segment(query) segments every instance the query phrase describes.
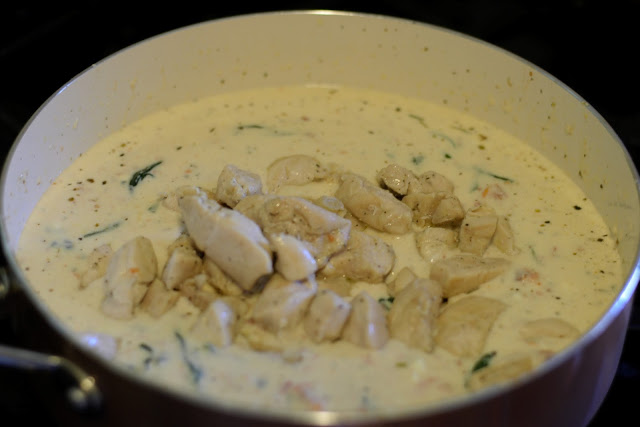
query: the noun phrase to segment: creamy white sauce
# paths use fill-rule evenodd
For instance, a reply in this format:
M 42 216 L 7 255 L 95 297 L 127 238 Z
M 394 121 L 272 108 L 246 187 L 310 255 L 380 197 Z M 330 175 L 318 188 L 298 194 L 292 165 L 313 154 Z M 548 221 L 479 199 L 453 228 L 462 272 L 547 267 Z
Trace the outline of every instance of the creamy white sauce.
M 158 320 L 139 310 L 131 321 L 116 320 L 101 314 L 103 288 L 100 280 L 79 291 L 77 275 L 86 268 L 86 256 L 99 245 L 110 242 L 114 250 L 133 237 L 141 234 L 152 240 L 161 267 L 167 259 L 166 247 L 180 234 L 180 215 L 161 204 L 163 196 L 185 183 L 213 189 L 222 168 L 229 163 L 261 175 L 264 184 L 267 166 L 276 159 L 291 154 L 309 154 L 324 163 L 334 163 L 374 181 L 377 171 L 393 162 L 419 173 L 434 169 L 454 182 L 457 195 L 466 209 L 481 200 L 509 218 L 520 251 L 507 272 L 480 287 L 474 294 L 500 299 L 508 307 L 497 319 L 486 342 L 485 351 L 496 351 L 496 359 L 528 351 L 556 351 L 567 342 L 527 344 L 517 332 L 525 321 L 548 317 L 564 318 L 583 333 L 604 313 L 622 284 L 619 258 L 608 230 L 592 204 L 561 170 L 527 145 L 504 132 L 474 118 L 423 101 L 351 88 L 281 87 L 215 96 L 155 113 L 104 139 L 83 155 L 55 181 L 36 208 L 22 234 L 17 256 L 36 292 L 76 334 L 104 334 L 116 338 L 115 362 L 158 382 L 223 401 L 263 407 L 375 411 L 435 403 L 467 392 L 465 381 L 477 358 L 459 358 L 438 347 L 428 354 L 392 339 L 380 350 L 366 350 L 343 341 L 317 346 L 304 341 L 302 361 L 286 364 L 278 354 L 255 352 L 242 347 L 214 348 L 190 338 L 189 331 L 199 311 L 184 298 Z M 401 236 L 374 233 L 393 245 L 398 257 L 393 274 L 408 265 L 420 276 L 428 277 L 429 264 L 417 253 L 413 233 Z M 283 188 L 282 194 L 312 195 L 333 194 L 333 183 Z M 135 172 L 158 161 L 162 162 L 131 191 L 128 183 Z M 373 296 L 384 295 L 384 286 L 359 284 L 356 289 L 369 288 Z M 529 269 L 533 274 L 518 281 L 516 272 Z M 492 246 L 486 256 L 506 256 Z

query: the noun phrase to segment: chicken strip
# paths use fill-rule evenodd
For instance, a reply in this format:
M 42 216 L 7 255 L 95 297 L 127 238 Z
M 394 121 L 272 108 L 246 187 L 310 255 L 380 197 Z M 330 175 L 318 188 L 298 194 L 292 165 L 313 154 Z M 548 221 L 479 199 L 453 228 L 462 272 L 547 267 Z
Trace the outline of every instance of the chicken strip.
M 267 186 L 270 192 L 275 193 L 284 185 L 301 185 L 316 181 L 322 180 L 328 177 L 330 173 L 328 168 L 324 166 L 316 159 L 307 155 L 298 154 L 280 158 L 274 161 L 267 169 Z
M 307 334 L 313 341 L 317 343 L 337 340 L 340 336 L 346 322 L 351 311 L 351 305 L 344 299 L 334 292 L 326 289 L 318 291 L 317 295 L 313 298 L 303 322 L 304 328 Z
M 435 343 L 433 338 L 436 320 L 442 300 L 442 290 L 438 283 L 428 279 L 416 279 L 406 286 L 396 295 L 388 315 L 390 336 L 404 342 L 410 347 L 420 349 L 430 353 L 434 348 Z
M 342 277 L 355 281 L 364 281 L 370 283 L 381 283 L 393 268 L 395 261 L 395 253 L 392 247 L 379 238 L 361 231 L 356 230 L 352 230 L 346 249 L 330 258 L 328 263 L 318 274 L 325 278 Z
M 378 301 L 369 295 L 365 290 L 354 297 L 351 303 L 352 308 L 351 313 L 346 323 L 342 332 L 342 338 L 360 347 L 377 349 L 383 347 L 389 339 L 389 333 L 387 325 L 385 310 Z
M 200 194 L 184 196 L 178 199 L 186 229 L 198 248 L 210 258 L 243 289 L 249 291 L 253 289 L 256 284 L 273 273 L 272 256 L 269 243 L 256 223 L 237 211 L 222 207 L 216 202 Z
M 262 194 L 262 183 L 259 175 L 240 169 L 233 165 L 226 165 L 222 171 L 218 178 L 215 197 L 217 201 L 231 208 L 235 207 L 240 200 L 249 195 L 258 194 Z
M 478 355 L 482 352 L 487 337 L 496 319 L 506 308 L 506 304 L 498 300 L 490 298 L 477 296 L 467 296 L 447 305 L 437 319 L 435 341 L 437 345 L 457 356 L 464 357 L 473 357 Z
M 394 234 L 405 234 L 411 230 L 412 213 L 409 207 L 396 199 L 389 191 L 379 188 L 360 176 L 353 174 L 343 174 L 340 180 L 340 184 L 335 195 L 344 204 L 345 208 L 358 219 L 376 230 L 388 232 Z
M 104 284 L 105 294 L 101 307 L 103 312 L 108 316 L 119 319 L 131 319 L 134 314 L 134 309 L 140 302 L 147 291 L 148 286 L 156 277 L 158 268 L 157 259 L 152 244 L 146 237 L 139 236 L 124 244 L 111 257 L 106 271 Z
M 443 289 L 443 297 L 448 298 L 459 294 L 472 292 L 482 284 L 498 276 L 504 272 L 510 264 L 507 260 L 500 258 L 481 257 L 470 254 L 460 254 L 436 261 L 431 265 L 430 278 L 440 283 Z

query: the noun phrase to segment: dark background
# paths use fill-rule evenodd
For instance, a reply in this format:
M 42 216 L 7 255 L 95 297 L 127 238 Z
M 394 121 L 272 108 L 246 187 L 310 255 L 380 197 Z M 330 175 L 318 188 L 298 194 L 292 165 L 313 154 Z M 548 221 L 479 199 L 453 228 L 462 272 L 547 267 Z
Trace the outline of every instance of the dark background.
M 126 46 L 162 32 L 210 19 L 253 12 L 279 10 L 328 9 L 385 14 L 429 23 L 466 33 L 504 48 L 540 66 L 577 92 L 598 110 L 618 134 L 637 165 L 640 154 L 640 75 L 638 66 L 640 1 L 539 0 L 535 1 L 484 0 L 480 1 L 443 1 L 382 0 L 377 2 L 353 1 L 298 2 L 274 1 L 267 6 L 246 6 L 206 1 L 197 5 L 187 2 L 151 3 L 147 5 L 89 2 L 76 6 L 55 2 L 2 5 L 0 12 L 0 154 L 4 156 L 23 126 L 42 103 L 70 79 L 94 63 Z M 640 425 L 638 390 L 640 386 L 640 324 L 636 302 L 620 365 L 609 395 L 590 426 Z M 0 384 L 0 425 L 39 423 L 55 424 L 38 401 L 23 397 L 29 394 L 29 384 Z M 8 322 L 0 317 L 0 342 L 19 342 L 20 338 L 13 335 Z

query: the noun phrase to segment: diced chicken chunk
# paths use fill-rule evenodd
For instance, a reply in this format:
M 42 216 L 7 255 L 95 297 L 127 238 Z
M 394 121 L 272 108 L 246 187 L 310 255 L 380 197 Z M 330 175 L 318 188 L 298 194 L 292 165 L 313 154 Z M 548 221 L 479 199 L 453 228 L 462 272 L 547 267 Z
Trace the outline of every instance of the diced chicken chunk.
M 503 384 L 512 381 L 533 370 L 534 366 L 534 362 L 532 357 L 528 355 L 515 355 L 503 361 L 489 365 L 472 373 L 468 383 L 470 390 L 475 391 L 491 386 Z
M 185 297 L 196 307 L 201 310 L 206 309 L 211 302 L 218 298 L 218 294 L 214 288 L 210 284 L 206 275 L 204 274 L 199 274 L 182 282 L 178 288 L 179 293 Z
M 482 284 L 500 275 L 506 270 L 510 263 L 506 260 L 501 258 L 485 257 L 481 257 L 470 254 L 460 254 L 436 261 L 431 265 L 430 278 L 440 283 L 443 289 L 443 297 L 448 298 L 463 293 L 468 293 L 476 289 Z
M 547 347 L 558 348 L 579 336 L 579 330 L 569 323 L 559 318 L 542 318 L 527 322 L 518 330 L 525 341 Z
M 336 214 L 320 207 L 309 201 L 300 197 L 271 195 L 269 196 L 256 196 L 248 197 L 235 207 L 238 210 L 256 222 L 268 236 L 282 234 L 286 234 L 308 243 L 308 247 L 319 267 L 325 265 L 328 258 L 345 247 L 351 228 L 351 222 Z
M 412 193 L 406 196 L 401 200 L 405 204 L 411 209 L 413 221 L 420 227 L 432 225 L 440 226 L 451 225 L 456 225 L 464 218 L 465 214 L 463 207 L 457 197 L 451 193 L 439 191 L 441 192 L 421 193 Z
M 106 315 L 119 319 L 129 319 L 133 317 L 134 309 L 140 302 L 146 293 L 148 285 L 155 279 L 158 270 L 156 256 L 151 242 L 145 237 L 139 236 L 126 243 L 111 256 L 105 276 L 105 297 L 102 303 L 102 310 Z
M 457 247 L 458 237 L 457 231 L 453 229 L 441 227 L 428 227 L 423 230 L 418 232 L 415 234 L 416 246 L 421 256 L 426 260 L 432 263 L 443 258 L 451 250 Z
M 390 336 L 404 342 L 410 347 L 420 349 L 430 353 L 433 349 L 435 343 L 433 337 L 436 321 L 442 299 L 441 288 L 438 283 L 427 279 L 416 279 L 406 286 L 396 295 L 388 316 Z
M 343 339 L 361 347 L 368 348 L 380 348 L 384 346 L 389 338 L 389 333 L 384 309 L 378 301 L 371 296 L 364 290 L 354 297 L 351 303 L 352 308 L 351 313 L 344 327 L 342 334 Z
M 395 253 L 392 247 L 379 238 L 361 231 L 352 230 L 349 240 L 345 249 L 331 258 L 325 267 L 321 270 L 320 275 L 327 278 L 336 277 L 345 277 L 354 281 L 364 281 L 370 283 L 381 283 L 393 268 L 395 261 Z
M 329 196 L 322 196 L 312 201 L 313 203 L 322 208 L 339 215 L 343 216 L 347 213 L 343 203 L 335 197 Z
M 202 269 L 202 260 L 198 255 L 195 249 L 191 244 L 191 239 L 186 236 L 180 236 L 170 247 L 170 254 L 162 272 L 162 280 L 168 289 L 176 289 L 183 281 L 200 273 Z
M 217 183 L 216 194 L 215 198 L 219 202 L 232 208 L 236 206 L 239 201 L 249 195 L 258 194 L 262 194 L 262 183 L 259 175 L 241 169 L 233 165 L 226 165 L 219 176 Z
M 329 169 L 321 164 L 318 160 L 310 156 L 300 154 L 280 158 L 273 162 L 267 169 L 267 186 L 270 192 L 276 192 L 284 185 L 301 185 L 325 179 L 329 174 Z
M 393 296 L 397 295 L 403 289 L 408 285 L 418 278 L 414 272 L 408 267 L 404 267 L 396 273 L 394 279 L 387 283 L 387 289 L 390 295 Z
M 495 299 L 471 295 L 460 299 L 447 305 L 437 319 L 435 340 L 436 344 L 453 354 L 462 357 L 471 357 L 479 355 L 483 350 L 487 336 L 495 321 L 506 307 L 504 303 Z
M 339 338 L 350 313 L 351 307 L 349 303 L 334 292 L 325 289 L 319 291 L 310 304 L 309 309 L 304 319 L 304 328 L 307 334 L 314 342 L 318 343 L 328 341 L 333 341 Z
M 419 192 L 421 189 L 421 184 L 415 174 L 408 169 L 396 164 L 392 164 L 387 166 L 386 166 L 378 172 L 377 179 L 382 188 L 387 189 L 397 196 L 403 196 L 411 192 Z
M 508 255 L 513 255 L 518 253 L 519 251 L 515 243 L 515 239 L 513 231 L 507 218 L 503 216 L 499 216 L 497 220 L 496 229 L 493 238 L 493 244 L 504 253 Z
M 233 343 L 237 320 L 237 316 L 232 307 L 228 305 L 225 301 L 219 299 L 214 301 L 201 313 L 192 327 L 191 331 L 196 338 L 220 347 L 225 347 Z
M 251 315 L 251 321 L 269 332 L 276 334 L 283 330 L 289 330 L 293 328 L 301 322 L 316 291 L 316 287 L 315 283 L 295 281 L 288 281 L 278 274 L 274 274 L 266 285 L 264 289 L 257 299 L 253 308 Z
M 411 230 L 412 213 L 409 207 L 396 199 L 389 191 L 382 189 L 369 182 L 364 178 L 354 174 L 344 174 L 340 180 L 340 184 L 335 195 L 356 218 L 375 229 L 395 234 L 405 234 Z
M 87 262 L 88 266 L 87 270 L 82 273 L 80 277 L 80 288 L 82 289 L 87 287 L 93 281 L 105 275 L 113 250 L 109 244 L 103 244 L 92 251 L 88 257 Z
M 167 289 L 166 285 L 160 279 L 154 279 L 149 286 L 144 297 L 140 303 L 140 307 L 153 317 L 160 317 L 174 306 L 180 296 L 180 293 L 174 290 Z
M 468 210 L 460 226 L 459 239 L 459 247 L 461 251 L 471 253 L 477 255 L 483 255 L 490 244 L 496 231 L 498 217 L 492 208 L 484 206 L 480 206 Z
M 452 182 L 443 175 L 434 171 L 428 171 L 418 176 L 420 184 L 419 191 L 416 187 L 416 191 L 424 193 L 440 192 L 444 192 L 452 194 L 454 191 L 454 186 Z
M 230 296 L 239 296 L 245 291 L 236 283 L 223 271 L 220 268 L 215 262 L 208 257 L 205 257 L 203 264 L 203 271 L 208 277 L 208 281 L 220 294 Z
M 275 270 L 288 280 L 294 281 L 299 280 L 303 280 L 314 273 L 317 268 L 316 260 L 310 252 L 308 246 L 302 241 L 290 235 L 284 234 L 276 234 L 268 236 L 276 255 Z
M 272 258 L 269 243 L 256 223 L 240 213 L 236 211 L 222 207 L 216 202 L 201 195 L 188 195 L 179 199 L 179 203 L 187 230 L 198 248 L 210 258 L 243 289 L 249 291 L 263 278 L 273 273 Z

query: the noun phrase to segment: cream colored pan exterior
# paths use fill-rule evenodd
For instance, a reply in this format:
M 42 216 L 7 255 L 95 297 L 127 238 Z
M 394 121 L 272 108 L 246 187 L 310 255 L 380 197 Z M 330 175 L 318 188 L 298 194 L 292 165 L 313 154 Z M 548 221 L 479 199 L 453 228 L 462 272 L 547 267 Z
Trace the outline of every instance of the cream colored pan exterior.
M 117 53 L 83 72 L 52 96 L 24 128 L 11 152 L 2 174 L 2 241 L 10 277 L 65 343 L 65 354 L 96 377 L 106 403 L 103 414 L 91 420 L 95 425 L 145 420 L 159 425 L 172 424 L 181 417 L 166 415 L 170 411 L 181 411 L 187 421 L 210 424 L 217 420 L 242 425 L 278 420 L 303 424 L 366 423 L 375 421 L 336 413 L 269 414 L 241 412 L 214 406 L 162 391 L 76 348 L 73 336 L 51 318 L 26 283 L 12 255 L 27 217 L 51 181 L 80 154 L 106 135 L 157 109 L 205 96 L 241 89 L 297 83 L 326 83 L 384 90 L 442 103 L 484 119 L 524 140 L 553 160 L 589 195 L 618 239 L 627 281 L 615 302 L 598 324 L 574 345 L 520 383 L 453 402 L 435 409 L 400 413 L 385 422 L 442 426 L 472 422 L 476 425 L 584 425 L 594 415 L 610 385 L 621 353 L 633 295 L 639 277 L 640 207 L 637 172 L 621 142 L 599 114 L 575 93 L 534 65 L 493 46 L 457 33 L 421 23 L 380 16 L 324 11 L 248 15 L 208 22 L 158 36 Z M 123 386 L 142 394 L 139 407 L 126 402 Z

